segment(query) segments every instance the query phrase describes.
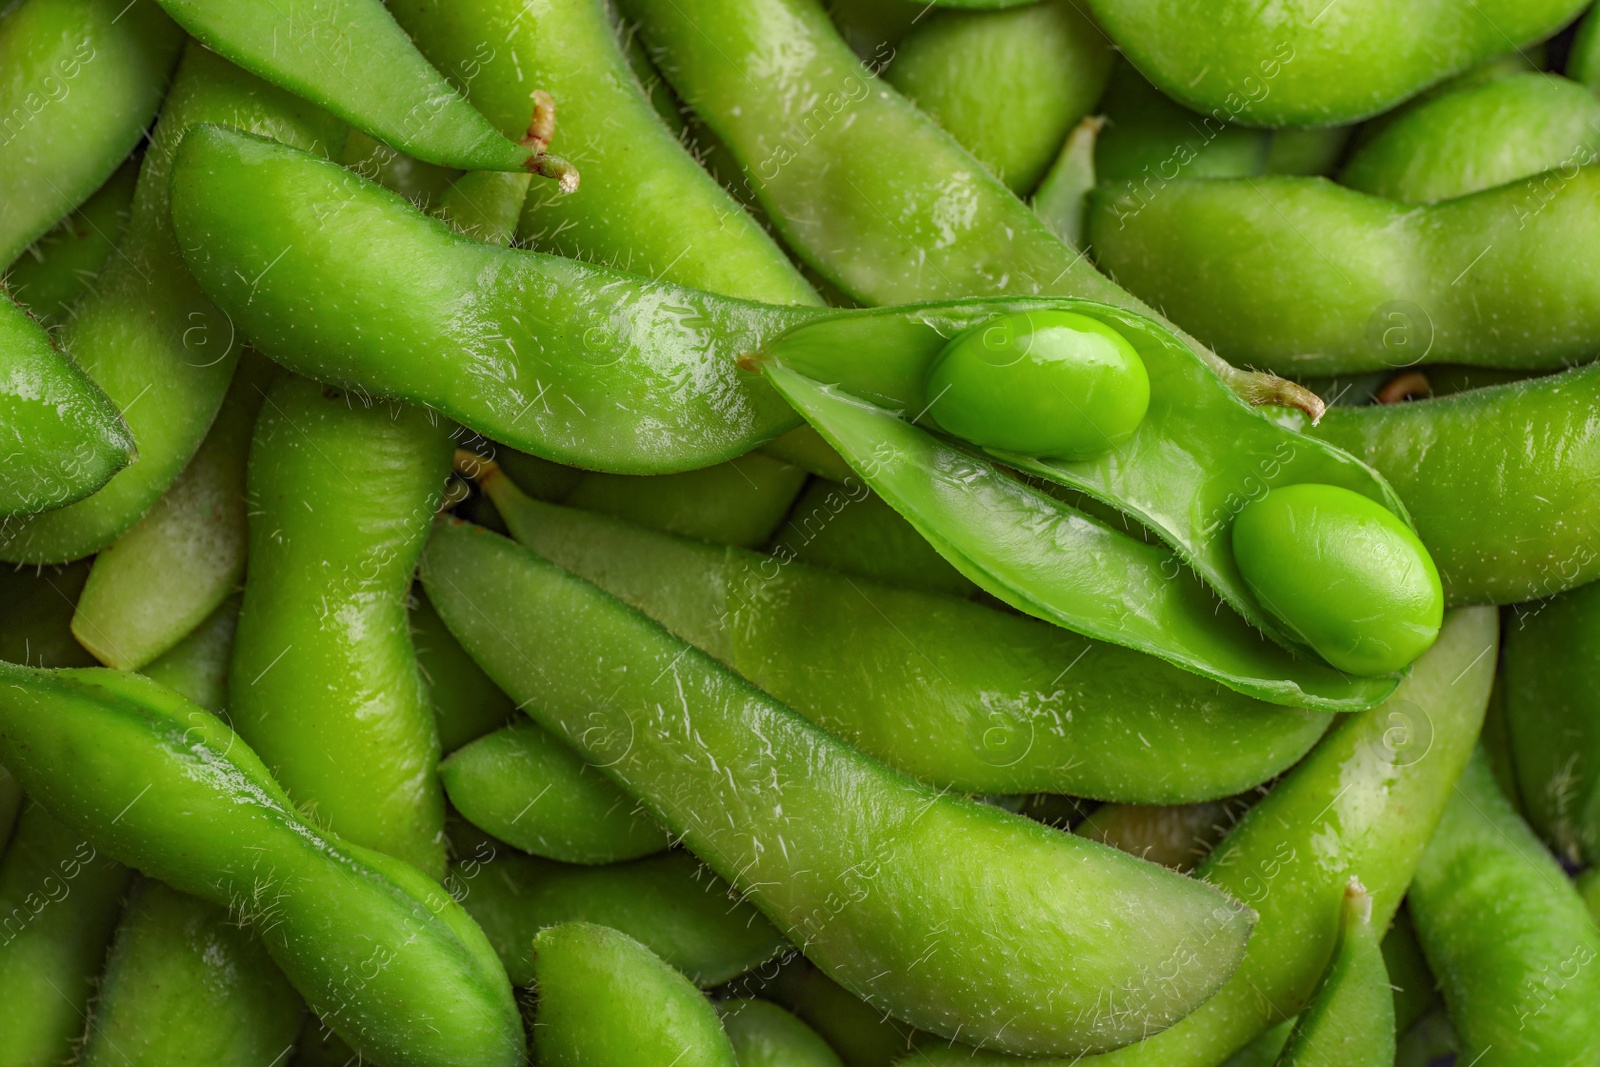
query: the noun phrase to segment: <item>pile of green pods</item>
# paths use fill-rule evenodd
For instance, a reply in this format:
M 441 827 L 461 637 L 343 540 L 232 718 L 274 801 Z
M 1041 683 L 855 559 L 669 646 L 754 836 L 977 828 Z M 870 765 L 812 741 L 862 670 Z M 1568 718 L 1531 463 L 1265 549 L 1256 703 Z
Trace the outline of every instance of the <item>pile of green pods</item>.
M 1600 1067 L 1600 9 L 1572 0 L 10 0 L 0 30 L 0 1067 L 922 1067 Z

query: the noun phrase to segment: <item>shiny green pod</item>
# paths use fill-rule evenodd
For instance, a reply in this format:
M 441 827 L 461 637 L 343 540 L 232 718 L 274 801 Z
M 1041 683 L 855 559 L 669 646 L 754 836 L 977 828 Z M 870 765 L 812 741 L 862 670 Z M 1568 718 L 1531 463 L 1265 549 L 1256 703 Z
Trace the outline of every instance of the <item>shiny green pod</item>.
M 718 1003 L 722 1025 L 732 1045 L 738 1067 L 845 1067 L 836 1052 L 813 1030 L 792 1014 L 767 1000 L 743 999 Z
M 1546 172 L 1600 160 L 1600 101 L 1589 88 L 1556 75 L 1532 71 L 1517 73 L 1441 95 L 1402 110 L 1379 133 L 1361 145 L 1338 174 L 1339 183 L 1372 195 L 1408 202 L 1425 203 L 1455 198 Z
M 101 387 L 122 412 L 139 450 L 139 459 L 88 499 L 0 529 L 0 559 L 13 562 L 60 562 L 88 556 L 111 543 L 137 521 L 176 480 L 202 442 L 222 402 L 238 359 L 239 333 L 232 321 L 203 296 L 185 269 L 169 217 L 169 178 L 177 143 L 192 123 L 223 121 L 289 141 L 309 150 L 325 150 L 331 138 L 344 136 L 342 126 L 314 108 L 242 72 L 193 43 L 187 49 L 144 158 L 130 218 L 118 250 L 62 334 L 61 343 L 81 369 Z
M 40 324 L 4 292 L 0 290 L 0 532 L 25 520 L 30 515 L 71 504 L 92 494 L 137 457 L 136 442 L 113 402 L 98 385 L 55 346 Z
M 83 1021 L 133 872 L 96 848 L 72 828 L 65 826 L 36 802 L 24 807 L 0 868 L 0 1035 L 0 1062 L 9 1067 L 62 1064 L 71 1061 L 73 1044 L 83 1031 Z M 8 766 L 22 767 L 7 754 Z
M 1095 23 L 1071 0 L 1049 0 L 1003 13 L 940 12 L 923 17 L 899 43 L 884 78 L 937 122 L 1015 192 L 1024 196 L 1037 185 L 1070 130 L 1096 106 L 1111 70 L 1113 54 Z
M 380 0 L 287 0 L 269 4 L 199 0 L 158 0 L 172 18 L 199 41 L 237 65 L 312 102 L 374 138 L 426 162 L 468 170 L 533 171 L 539 164 L 539 153 L 499 134 L 423 57 Z M 533 112 L 529 102 L 523 125 Z
M 1417 871 L 1407 902 L 1430 967 L 1437 977 L 1458 1036 L 1462 1061 L 1488 1067 L 1529 1067 L 1593 1062 L 1600 1040 L 1600 933 L 1567 875 L 1499 791 L 1481 751 L 1473 758 Z
M 843 744 L 617 600 L 513 543 L 483 530 L 446 522 L 436 526 L 423 560 L 423 580 L 440 614 L 493 678 L 541 722 L 645 803 L 700 858 L 739 889 L 814 960 L 875 1005 L 924 1028 L 979 1037 L 1018 1052 L 1068 1054 L 1121 1045 L 1184 1016 L 1213 992 L 1238 963 L 1251 913 L 1201 884 L 1006 812 L 921 785 Z M 1094 1007 L 1108 984 L 1124 990 L 1126 1010 L 1109 1017 Z M 1187 963 L 1168 979 L 1163 963 L 1176 957 Z M 601 706 L 589 695 L 603 689 L 612 696 Z M 982 899 L 979 914 L 956 903 Z
M 248 477 L 250 560 L 229 680 L 229 719 L 292 796 L 343 838 L 409 862 L 436 878 L 444 874 L 443 795 L 434 772 L 439 756 L 438 733 L 408 627 L 408 600 L 416 563 L 442 495 L 452 453 L 451 427 L 429 412 L 394 406 L 286 374 L 272 387 L 251 443 Z
M 293 1046 L 303 1020 L 304 1005 L 252 932 L 233 923 L 226 910 L 145 878 L 134 887 L 111 948 L 90 1014 L 79 1064 L 85 1067 L 258 1067 L 275 1062 Z
M 569 865 L 511 852 L 498 843 L 476 843 L 470 857 L 454 862 L 445 884 L 480 925 L 503 962 L 514 985 L 525 986 L 534 982 L 533 938 L 544 928 L 568 922 L 591 922 L 615 928 L 636 939 L 698 985 L 709 987 L 734 979 L 778 955 L 787 946 L 782 936 L 752 905 L 735 897 L 732 889 L 687 853 L 676 851 L 630 862 L 598 866 Z
M 119 243 L 127 221 L 138 175 L 138 157 L 129 157 L 86 202 L 30 246 L 5 271 L 5 283 L 12 296 L 49 329 L 66 321 L 78 299 L 95 281 Z
M 186 139 L 174 181 L 174 219 L 195 276 L 264 352 L 299 373 L 426 405 L 495 440 L 564 463 L 622 473 L 663 473 L 700 467 L 731 458 L 798 423 L 798 416 L 758 377 L 737 368 L 737 356 L 813 313 L 722 298 L 541 254 L 508 249 L 462 237 L 395 196 L 311 155 L 209 126 Z M 260 207 L 243 219 L 234 207 L 240 201 Z
M 530 188 L 518 228 L 519 237 L 532 248 L 562 256 L 575 257 L 630 273 L 731 296 L 777 304 L 817 304 L 820 299 L 759 225 L 704 171 L 657 114 L 630 67 L 605 3 L 589 0 L 395 0 L 395 15 L 424 51 L 503 132 L 514 134 L 526 125 L 529 89 L 546 90 L 554 100 L 557 119 L 556 145 L 585 176 L 583 187 L 568 196 L 544 185 Z
M 1257 126 L 1325 126 L 1356 121 L 1386 110 L 1431 85 L 1511 47 L 1533 44 L 1560 29 L 1584 7 L 1582 0 L 1426 0 L 1398 5 L 1382 0 L 1357 0 L 1329 6 L 1317 0 L 1290 0 L 1286 3 L 1237 5 L 1218 0 L 1089 0 L 1088 8 L 1114 42 L 1134 64 L 1166 92 L 1202 113 Z
M 1360 193 L 1319 178 L 1278 177 L 1169 183 L 1151 195 L 1105 187 L 1091 194 L 1087 230 L 1099 266 L 1218 351 L 1224 358 L 1293 375 L 1334 374 L 1442 362 L 1522 369 L 1550 369 L 1591 357 L 1600 340 L 1600 273 L 1588 268 L 1600 243 L 1600 169 L 1576 158 L 1556 171 L 1420 208 Z
M 0 22 L 0 175 L 5 197 L 0 203 L 0 270 L 13 263 L 25 249 L 91 196 L 136 146 L 160 104 L 184 36 L 151 0 L 27 0 L 9 7 Z
M 1384 927 L 1399 905 L 1473 748 L 1494 674 L 1498 621 L 1493 609 L 1475 608 L 1451 613 L 1438 642 L 1419 661 L 1394 699 L 1372 710 L 1345 717 L 1325 741 L 1258 802 L 1196 872 L 1197 877 L 1250 903 L 1261 915 L 1243 963 L 1221 992 L 1169 1029 L 1104 1056 L 1045 1062 L 1063 1067 L 1213 1067 L 1278 1023 L 1303 1009 L 1334 951 L 1345 884 L 1357 875 L 1373 897 L 1373 925 Z M 958 1049 L 922 1052 L 929 1063 L 1010 1062 Z
M 670 1064 L 685 1067 L 736 1067 L 737 1061 L 714 1007 L 684 976 L 630 936 L 611 928 L 585 923 L 568 923 L 542 930 L 534 940 L 536 1002 L 532 1032 L 536 1060 L 545 1067 L 633 1067 L 640 1064 Z
M 1529 823 L 1562 857 L 1573 863 L 1594 863 L 1600 856 L 1600 584 L 1592 583 L 1541 603 L 1531 604 L 1508 619 L 1502 680 L 1505 714 L 1522 805 Z
M 515 535 L 535 551 L 646 613 L 836 735 L 878 759 L 938 786 L 976 794 L 1058 793 L 1132 802 L 1179 803 L 1229 796 L 1272 778 L 1298 760 L 1328 728 L 1329 713 L 1261 703 L 1118 646 L 1089 641 L 1053 626 L 969 601 L 878 585 L 773 557 L 700 545 L 580 512 L 519 499 L 485 479 Z
M 439 776 L 451 804 L 466 820 L 494 837 L 534 855 L 577 864 L 609 864 L 662 851 L 669 843 L 669 834 L 627 794 L 538 724 L 522 719 L 469 743 L 439 764 Z
M 277 368 L 258 354 L 244 352 L 212 428 L 183 472 L 136 524 L 96 556 L 73 618 L 73 634 L 105 665 L 128 670 L 140 669 L 176 645 L 219 606 L 244 576 L 247 535 L 245 499 L 245 470 L 252 429 Z
M 269 954 L 320 1019 L 373 1060 L 404 1066 L 514 1067 L 524 1061 L 524 1039 L 510 985 L 483 934 L 441 887 L 407 864 L 349 843 L 316 828 L 302 816 L 248 746 L 216 717 L 146 678 L 105 669 L 52 672 L 0 664 L 0 758 L 38 801 L 104 852 L 179 890 L 231 910 L 235 921 L 255 926 Z
M 1396 1042 L 1394 1004 L 1380 944 L 1380 935 L 1372 921 L 1372 902 L 1364 887 L 1354 877 L 1346 888 L 1336 945 L 1331 961 L 1294 1025 L 1278 1059 L 1276 1067 L 1320 1067 L 1329 1063 L 1343 1067 L 1393 1067 Z

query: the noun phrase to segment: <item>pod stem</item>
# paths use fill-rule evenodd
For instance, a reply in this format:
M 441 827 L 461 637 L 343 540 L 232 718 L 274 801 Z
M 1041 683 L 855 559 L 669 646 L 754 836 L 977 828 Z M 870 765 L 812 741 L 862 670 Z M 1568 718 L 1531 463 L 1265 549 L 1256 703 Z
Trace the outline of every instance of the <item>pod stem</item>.
M 1296 409 L 1306 414 L 1315 426 L 1326 411 L 1326 404 L 1315 392 L 1299 384 L 1267 372 L 1251 372 L 1230 368 L 1231 372 L 1224 379 L 1237 395 L 1253 406 L 1278 406 Z
M 561 157 L 549 154 L 548 148 L 556 130 L 556 107 L 554 99 L 546 90 L 538 89 L 532 93 L 533 111 L 527 131 L 520 144 L 533 150 L 524 167 L 531 173 L 556 180 L 562 193 L 569 194 L 579 189 L 580 174 L 574 165 Z

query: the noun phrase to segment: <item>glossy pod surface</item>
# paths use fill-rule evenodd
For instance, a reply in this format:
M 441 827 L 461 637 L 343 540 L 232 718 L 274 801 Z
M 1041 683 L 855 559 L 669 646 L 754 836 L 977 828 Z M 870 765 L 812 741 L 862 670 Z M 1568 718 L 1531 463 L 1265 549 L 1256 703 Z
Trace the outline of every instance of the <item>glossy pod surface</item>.
M 648 806 L 707 864 L 738 887 L 814 960 L 877 1005 L 928 1029 L 979 1034 L 1018 1051 L 1068 1053 L 1115 1046 L 1179 1018 L 1208 996 L 1234 967 L 1252 916 L 1219 893 L 1123 854 L 922 786 L 849 748 L 618 601 L 503 538 L 465 525 L 440 524 L 424 557 L 423 579 L 440 614 L 504 689 Z M 1190 964 L 1152 989 L 1144 965 L 1159 965 L 1177 946 Z M 598 707 L 588 695 L 619 663 L 630 664 L 622 687 Z M 1125 990 L 1127 1012 L 1108 1017 L 1094 1007 L 1108 985 Z M 984 900 L 981 917 L 951 936 L 957 901 Z
M 302 818 L 253 752 L 220 719 L 147 679 L 104 669 L 52 672 L 0 664 L 0 756 L 29 792 L 93 845 L 177 889 L 232 910 L 237 920 L 259 927 L 266 950 L 324 1023 L 373 1058 L 401 1065 L 512 1066 L 523 1062 L 523 1034 L 509 983 L 483 934 L 436 883 L 407 865 L 318 831 Z

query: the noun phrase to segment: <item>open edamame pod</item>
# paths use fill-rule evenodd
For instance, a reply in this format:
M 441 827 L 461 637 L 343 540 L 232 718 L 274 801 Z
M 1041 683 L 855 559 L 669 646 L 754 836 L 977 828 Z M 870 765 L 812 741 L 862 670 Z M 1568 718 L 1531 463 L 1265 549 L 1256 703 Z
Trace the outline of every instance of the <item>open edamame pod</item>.
M 1476 741 L 1494 672 L 1498 619 L 1494 609 L 1473 608 L 1451 613 L 1440 636 L 1389 703 L 1344 719 L 1320 746 L 1259 802 L 1197 870 L 1196 876 L 1251 903 L 1262 915 L 1239 970 L 1219 993 L 1168 1030 L 1103 1056 L 1048 1062 L 1056 1067 L 1212 1067 L 1306 1004 L 1335 949 L 1345 885 L 1357 873 L 1373 899 L 1373 926 L 1386 927 L 1408 886 Z M 920 1051 L 927 1063 L 1008 1062 L 1001 1058 L 958 1049 Z
M 630 862 L 595 866 L 570 865 L 514 853 L 493 841 L 474 844 L 472 858 L 454 862 L 446 885 L 479 924 L 503 962 L 514 985 L 527 986 L 535 980 L 533 942 L 540 930 L 565 922 L 590 922 L 612 927 L 636 939 L 699 986 L 710 987 L 732 980 L 784 951 L 787 943 L 766 918 L 690 855 L 680 850 Z
M 146 678 L 105 669 L 51 672 L 0 664 L 0 757 L 33 797 L 100 850 L 177 889 L 231 910 L 238 920 L 255 926 L 269 954 L 323 1022 L 373 1060 L 422 1067 L 513 1067 L 524 1062 L 524 1034 L 508 980 L 479 928 L 437 884 L 408 864 L 345 842 L 308 824 L 248 746 L 215 716 Z
M 1058 793 L 1132 802 L 1179 803 L 1227 797 L 1270 779 L 1297 761 L 1324 734 L 1328 712 L 1268 705 L 1118 646 L 1087 640 L 1057 627 L 969 601 L 878 585 L 781 559 L 703 545 L 569 509 L 532 502 L 487 474 L 484 483 L 516 536 L 536 552 L 604 589 L 704 650 L 827 730 L 883 761 L 933 785 L 976 794 Z
M 495 680 L 539 721 L 639 798 L 703 860 L 740 890 L 815 961 L 870 1002 L 926 1029 L 973 1037 L 1016 1052 L 1070 1055 L 1122 1045 L 1190 1013 L 1232 972 L 1251 922 L 1250 912 L 1197 882 L 997 809 L 925 787 L 837 741 L 711 659 L 606 594 L 513 543 L 479 528 L 446 522 L 436 525 L 422 564 L 423 582 L 445 621 Z M 1097 1008 L 1107 987 L 1121 990 L 1123 1010 L 1110 1015 Z
M 1587 1063 L 1600 1045 L 1600 932 L 1564 871 L 1501 794 L 1480 750 L 1470 763 L 1417 870 L 1407 902 L 1420 940 L 1441 988 L 1459 1039 L 1463 1063 L 1476 1061 L 1484 1067 Z
M 0 113 L 6 116 L 3 151 L 0 158 L 0 270 L 11 264 L 32 243 L 91 196 L 135 147 L 159 106 L 184 36 L 151 0 L 28 0 L 11 6 L 0 19 Z
M 1380 936 L 1372 921 L 1372 899 L 1354 877 L 1347 886 L 1333 958 L 1295 1024 L 1277 1061 L 1277 1067 L 1322 1067 L 1331 1063 L 1344 1067 L 1393 1067 L 1396 1042 L 1394 1004 L 1380 944 Z
M 722 1024 L 733 1047 L 738 1067 L 844 1067 L 837 1053 L 812 1029 L 792 1014 L 772 1002 L 758 999 L 742 999 L 718 1003 Z
M 91 495 L 138 456 L 133 438 L 112 400 L 79 367 L 56 348 L 41 326 L 5 292 L 0 291 L 0 531 L 35 513 L 67 505 Z
M 0 527 L 0 559 L 11 562 L 59 562 L 86 557 L 111 543 L 137 521 L 173 483 L 200 446 L 223 400 L 241 347 L 234 323 L 202 295 L 185 268 L 169 220 L 169 175 L 178 142 L 192 123 L 213 121 L 235 124 L 320 152 L 344 127 L 317 109 L 247 74 L 193 43 L 187 49 L 144 158 L 128 226 L 116 254 L 61 335 L 64 349 L 122 412 L 139 450 L 139 461 L 121 471 L 96 493 L 74 504 Z
M 561 170 L 560 161 L 502 136 L 422 56 L 380 0 L 301 0 L 265 4 L 249 1 L 219 3 L 208 0 L 158 0 L 172 18 L 199 41 L 241 67 L 312 102 L 382 142 L 426 162 L 468 170 L 528 171 L 558 177 L 576 187 L 576 174 Z
M 1224 0 L 1089 0 L 1088 7 L 1118 47 L 1163 90 L 1198 111 L 1230 121 L 1263 126 L 1325 126 L 1356 121 L 1386 110 L 1428 86 L 1511 47 L 1537 42 L 1561 28 L 1584 7 L 1582 0 L 1435 0 L 1397 5 L 1381 0 L 1358 0 L 1333 5 L 1304 0 L 1285 5 L 1237 5 Z
M 1115 278 L 1231 360 L 1290 374 L 1333 374 L 1442 362 L 1522 369 L 1551 369 L 1592 357 L 1600 337 L 1600 252 L 1600 168 L 1575 157 L 1553 172 L 1421 208 L 1358 193 L 1320 178 L 1269 177 L 1245 180 L 1177 181 L 1127 194 L 1106 186 L 1091 194 L 1087 231 L 1097 262 Z
M 644 1064 L 671 1064 L 686 1067 L 737 1067 L 734 1051 L 710 1001 L 681 974 L 627 934 L 607 927 L 585 923 L 568 923 L 541 931 L 533 941 L 537 997 L 533 1027 L 533 1045 L 539 1064 L 551 1067 L 633 1067 Z
M 142 879 L 131 892 L 91 1009 L 80 1063 L 84 1067 L 155 1067 L 160 1064 L 202 1067 L 258 1067 L 275 1061 L 293 1047 L 305 1013 L 301 999 L 263 949 L 254 932 L 234 923 L 225 909 L 184 894 L 152 879 Z
M 737 368 L 737 356 L 816 312 L 754 304 L 649 281 L 556 257 L 499 247 L 463 237 L 395 196 L 311 155 L 210 126 L 187 138 L 175 174 L 173 219 L 196 277 L 263 351 L 299 373 L 430 406 L 489 438 L 560 462 L 621 473 L 660 473 L 692 469 L 731 458 L 798 424 L 798 416 L 759 378 Z M 235 209 L 240 201 L 259 206 L 245 217 Z
M 272 387 L 255 429 L 249 460 L 250 560 L 229 683 L 229 718 L 297 803 L 305 804 L 345 839 L 408 861 L 435 878 L 445 867 L 443 794 L 434 771 L 439 755 L 438 733 L 410 636 L 407 608 L 415 566 L 442 496 L 452 451 L 450 425 L 429 412 L 377 402 L 287 374 Z

